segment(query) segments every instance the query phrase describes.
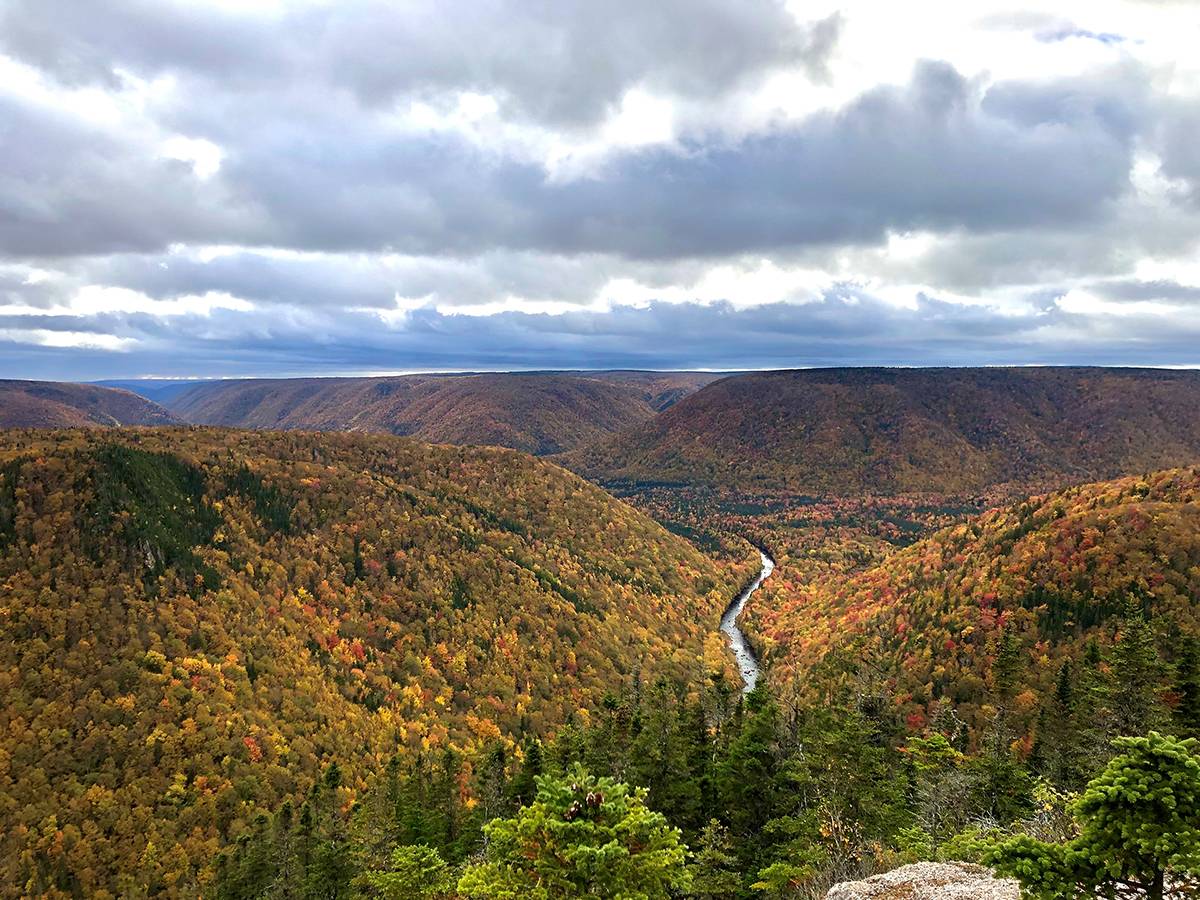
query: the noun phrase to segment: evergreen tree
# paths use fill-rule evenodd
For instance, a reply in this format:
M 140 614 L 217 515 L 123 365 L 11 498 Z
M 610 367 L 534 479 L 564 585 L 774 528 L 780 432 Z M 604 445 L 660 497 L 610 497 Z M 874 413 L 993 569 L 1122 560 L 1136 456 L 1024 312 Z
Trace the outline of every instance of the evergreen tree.
M 730 829 L 736 839 L 748 838 L 758 833 L 772 816 L 778 766 L 775 751 L 778 709 L 762 687 L 758 687 L 746 697 L 745 710 L 740 722 L 735 721 L 734 736 L 716 764 L 719 805 L 728 810 Z
M 457 890 L 467 898 L 505 898 L 526 897 L 547 900 L 593 895 L 658 900 L 688 887 L 689 877 L 685 864 L 687 852 L 679 831 L 669 825 L 665 817 L 646 808 L 644 791 L 607 778 L 595 778 L 576 765 L 566 777 L 540 776 L 534 804 L 522 808 L 513 819 L 496 819 L 484 827 L 488 839 L 485 862 L 469 866 L 459 881 Z
M 524 806 L 532 803 L 537 791 L 536 778 L 543 774 L 545 762 L 542 742 L 535 738 L 526 740 L 523 749 L 523 757 L 520 767 L 509 788 L 509 794 L 518 806 Z
M 1176 672 L 1175 681 L 1175 690 L 1178 700 L 1174 713 L 1175 722 L 1180 733 L 1190 737 L 1200 737 L 1200 639 L 1189 635 L 1185 640 Z
M 641 726 L 632 742 L 626 774 L 631 782 L 648 789 L 647 802 L 652 808 L 662 812 L 675 824 L 695 827 L 704 821 L 700 785 L 691 778 L 689 760 L 691 748 L 686 740 L 680 715 L 680 703 L 674 690 L 665 682 L 658 682 L 646 692 L 646 709 L 641 717 Z
M 1020 680 L 1020 676 L 1024 667 L 1023 654 L 1016 633 L 1010 626 L 1003 630 L 992 668 L 992 687 L 997 704 L 1002 707 L 1010 703 Z
M 1165 719 L 1165 713 L 1161 698 L 1163 667 L 1157 650 L 1153 633 L 1141 610 L 1130 599 L 1112 655 L 1113 688 L 1110 703 L 1113 733 L 1121 736 L 1142 734 Z
M 426 845 L 406 845 L 395 848 L 391 854 L 387 868 L 367 871 L 360 879 L 362 884 L 384 900 L 434 900 L 451 896 L 454 889 L 454 880 L 446 863 L 436 850 Z
M 1056 785 L 1081 785 L 1091 761 L 1086 758 L 1085 746 L 1091 740 L 1081 732 L 1085 725 L 1079 721 L 1077 710 L 1075 670 L 1068 659 L 1061 665 L 1054 692 L 1048 701 L 1042 704 L 1035 734 L 1035 742 L 1029 760 L 1030 768 Z
M 689 895 L 704 900 L 716 900 L 736 896 L 741 889 L 742 880 L 737 867 L 737 861 L 732 852 L 732 845 L 727 828 L 716 819 L 710 819 L 700 835 L 699 846 L 691 866 L 692 887 Z
M 1146 737 L 1123 737 L 1114 741 L 1119 753 L 1090 785 L 1074 809 L 1080 822 L 1080 835 L 1065 844 L 1049 844 L 1024 835 L 1007 840 L 987 853 L 984 860 L 1001 874 L 1020 879 L 1025 896 L 1047 900 L 1077 896 L 1142 896 L 1155 900 L 1170 896 L 1194 896 L 1200 889 L 1200 746 L 1195 739 L 1183 741 L 1153 733 Z

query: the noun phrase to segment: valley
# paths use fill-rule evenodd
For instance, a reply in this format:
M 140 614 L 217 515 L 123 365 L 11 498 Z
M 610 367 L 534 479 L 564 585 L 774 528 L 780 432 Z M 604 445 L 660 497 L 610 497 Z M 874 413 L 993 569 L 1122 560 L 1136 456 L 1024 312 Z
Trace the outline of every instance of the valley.
M 487 822 L 531 808 L 541 785 L 597 776 L 645 787 L 647 810 L 665 817 L 694 851 L 693 876 L 726 885 L 718 896 L 799 896 L 917 859 L 983 859 L 982 843 L 1033 828 L 1035 803 L 1064 804 L 1113 758 L 1112 738 L 1160 729 L 1200 736 L 1200 443 L 1192 415 L 1200 385 L 1189 373 L 958 370 L 937 397 L 929 391 L 940 370 L 736 374 L 698 387 L 689 374 L 466 376 L 415 376 L 395 387 L 407 409 L 432 396 L 431 420 L 448 429 L 461 402 L 484 413 L 439 444 L 389 434 L 363 398 L 392 390 L 388 379 L 328 384 L 247 382 L 179 390 L 172 409 L 241 408 L 259 425 L 285 414 L 286 428 L 164 427 L 8 428 L 0 445 L 0 571 L 6 740 L 0 748 L 3 880 L 41 896 L 122 896 L 146 884 L 162 896 L 316 896 L 393 870 L 383 846 L 426 847 L 466 885 Z M 555 434 L 592 434 L 579 448 L 544 456 L 472 443 L 499 435 L 484 422 L 516 422 L 530 436 L 569 410 L 582 421 Z M 583 390 L 601 408 L 634 386 L 644 409 L 620 425 L 575 402 Z M 1048 414 L 1068 397 L 1086 407 L 1086 418 Z M 828 391 L 818 423 L 794 410 Z M 332 419 L 334 403 L 367 412 L 366 419 Z M 319 868 L 325 852 L 341 854 L 336 871 Z M 1130 428 L 1161 439 L 1137 443 Z
M 1196 1 L 1136 0 L 1047 4 L 761 0 L 446 3 L 435 0 L 0 0 L 0 900 L 1200 900 L 1200 60 Z
M 203 879 L 219 847 L 247 829 L 255 813 L 305 791 L 332 759 L 340 763 L 347 801 L 392 754 L 483 753 L 486 747 L 549 733 L 599 707 L 604 696 L 664 677 L 683 684 L 736 676 L 716 624 L 729 599 L 754 569 L 751 555 L 721 567 L 648 518 L 561 469 L 512 451 L 439 447 L 383 436 L 237 432 L 217 430 L 73 431 L 7 431 L 0 446 L 0 564 L 3 685 L 3 882 L 38 894 L 62 885 L 89 896 L 120 895 L 141 882 L 171 893 Z

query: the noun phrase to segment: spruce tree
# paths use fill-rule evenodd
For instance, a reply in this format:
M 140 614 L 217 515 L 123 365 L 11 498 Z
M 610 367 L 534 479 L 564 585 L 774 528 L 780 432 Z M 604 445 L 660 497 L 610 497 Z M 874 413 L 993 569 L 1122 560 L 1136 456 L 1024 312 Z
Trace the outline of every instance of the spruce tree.
M 1080 825 L 1079 835 L 1066 843 L 1050 844 L 1023 834 L 1005 841 L 986 853 L 985 861 L 1000 873 L 1021 880 L 1024 895 L 1037 900 L 1057 900 L 1064 897 L 1093 897 L 1138 896 L 1156 900 L 1171 897 L 1195 896 L 1200 889 L 1200 746 L 1195 739 L 1183 741 L 1153 733 L 1146 737 L 1122 737 L 1114 742 L 1119 753 L 1090 784 L 1074 809 Z
M 1175 690 L 1178 700 L 1174 713 L 1175 722 L 1179 732 L 1189 737 L 1200 737 L 1200 639 L 1194 636 L 1187 636 L 1185 640 L 1176 672 L 1175 681 Z
M 707 900 L 723 900 L 737 895 L 741 888 L 742 881 L 727 828 L 715 819 L 711 819 L 702 831 L 697 851 L 690 869 L 692 876 L 692 888 L 689 896 Z
M 1113 648 L 1111 661 L 1113 686 L 1110 702 L 1112 730 L 1114 734 L 1122 736 L 1142 734 L 1164 721 L 1165 713 L 1160 694 L 1162 687 L 1163 668 L 1156 646 L 1153 631 L 1141 611 L 1131 599 L 1128 604 L 1118 638 Z
M 530 897 L 552 900 L 590 896 L 642 898 L 646 900 L 663 900 L 687 889 L 691 880 L 685 865 L 687 851 L 679 831 L 645 805 L 645 791 L 605 778 L 595 778 L 577 764 L 565 777 L 540 776 L 535 801 L 511 819 L 498 819 L 486 825 L 486 861 L 469 866 L 458 883 L 458 892 L 465 897 L 490 900 Z

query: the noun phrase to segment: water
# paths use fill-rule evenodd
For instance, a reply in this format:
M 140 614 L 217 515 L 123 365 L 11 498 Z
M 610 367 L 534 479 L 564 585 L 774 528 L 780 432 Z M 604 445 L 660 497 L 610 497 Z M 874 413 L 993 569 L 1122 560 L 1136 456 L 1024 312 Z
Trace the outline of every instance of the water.
M 774 561 L 763 550 L 759 549 L 762 567 L 756 579 L 741 592 L 731 603 L 721 619 L 720 630 L 727 636 L 743 681 L 743 693 L 749 693 L 755 686 L 761 674 L 758 662 L 743 633 L 737 624 L 737 620 L 751 596 L 771 574 L 775 567 Z

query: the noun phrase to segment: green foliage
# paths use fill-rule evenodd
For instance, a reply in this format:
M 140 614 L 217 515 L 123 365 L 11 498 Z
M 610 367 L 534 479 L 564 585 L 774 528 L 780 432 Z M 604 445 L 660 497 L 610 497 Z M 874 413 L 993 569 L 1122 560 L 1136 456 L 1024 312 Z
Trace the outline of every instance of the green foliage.
M 20 476 L 23 460 L 19 458 L 7 462 L 0 466 L 0 548 L 7 544 L 15 535 L 17 512 L 17 484 Z
M 717 900 L 734 896 L 741 890 L 742 883 L 728 830 L 718 819 L 710 819 L 700 836 L 699 844 L 689 869 L 691 876 L 691 889 L 688 895 L 703 900 Z
M 152 452 L 118 444 L 107 444 L 95 450 L 93 518 L 98 530 L 92 535 L 93 551 L 97 556 L 107 553 L 106 543 L 113 531 L 134 560 L 143 567 L 147 578 L 158 576 L 170 567 L 177 567 L 186 581 L 198 574 L 208 589 L 217 587 L 218 576 L 195 552 L 195 547 L 210 544 L 220 519 L 205 497 L 205 478 L 203 472 L 168 452 Z
M 454 888 L 454 879 L 447 865 L 437 850 L 426 845 L 403 845 L 392 851 L 387 869 L 369 871 L 361 877 L 362 884 L 384 900 L 434 900 L 450 895 Z
M 1110 700 L 1113 732 L 1118 735 L 1139 735 L 1162 723 L 1167 715 L 1161 699 L 1163 669 L 1154 635 L 1140 608 L 1131 599 L 1112 653 L 1112 665 L 1114 685 Z
M 1188 737 L 1200 737 L 1200 639 L 1194 636 L 1190 636 L 1185 639 L 1185 643 L 1177 669 L 1175 685 L 1179 700 L 1175 710 L 1175 719 L 1179 731 Z
M 1089 785 L 1074 809 L 1081 823 L 1080 835 L 1067 843 L 1051 844 L 1023 834 L 1001 844 L 987 855 L 985 860 L 1003 874 L 1018 878 L 1029 895 L 1040 898 L 1101 895 L 1110 897 L 1112 891 L 1130 889 L 1155 900 L 1174 895 L 1190 895 L 1200 884 L 1200 745 L 1195 739 L 1181 740 L 1152 733 L 1146 737 L 1123 737 L 1114 741 L 1119 753 Z
M 568 898 L 591 895 L 632 900 L 663 898 L 688 886 L 687 850 L 677 829 L 671 827 L 664 816 L 645 806 L 645 792 L 607 778 L 595 778 L 578 766 L 566 777 L 541 776 L 535 801 L 511 819 L 497 819 L 485 826 L 487 837 L 486 862 L 470 866 L 459 881 L 458 891 L 467 897 L 494 900 L 513 898 Z
M 244 463 L 238 467 L 229 481 L 230 489 L 250 501 L 257 515 L 269 531 L 287 533 L 291 528 L 291 509 L 293 501 L 275 486 L 266 484 L 260 475 L 256 473 Z

